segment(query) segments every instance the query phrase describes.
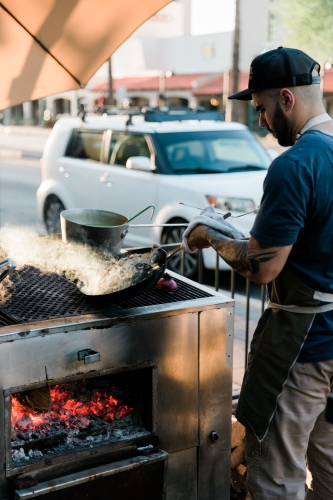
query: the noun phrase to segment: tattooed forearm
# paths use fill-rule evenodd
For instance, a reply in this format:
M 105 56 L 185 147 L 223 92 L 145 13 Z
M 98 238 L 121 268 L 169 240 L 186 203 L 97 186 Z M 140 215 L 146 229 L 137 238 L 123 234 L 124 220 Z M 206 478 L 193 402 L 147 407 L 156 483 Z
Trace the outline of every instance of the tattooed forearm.
M 257 274 L 260 270 L 260 264 L 269 261 L 274 258 L 277 254 L 276 248 L 264 244 L 260 244 L 260 248 L 249 248 L 249 241 L 233 240 L 222 235 L 217 231 L 211 228 L 207 228 L 207 235 L 209 243 L 230 266 L 240 273 L 248 277 Z

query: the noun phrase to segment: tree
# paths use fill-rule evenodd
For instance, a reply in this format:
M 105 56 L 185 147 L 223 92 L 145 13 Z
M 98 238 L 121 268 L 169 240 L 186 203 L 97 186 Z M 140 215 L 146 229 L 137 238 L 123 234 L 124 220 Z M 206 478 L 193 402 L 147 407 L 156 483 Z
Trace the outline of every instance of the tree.
M 239 72 L 239 56 L 240 34 L 240 0 L 236 0 L 235 5 L 235 25 L 233 45 L 233 78 L 232 93 L 234 94 L 238 92 Z M 232 116 L 231 114 L 232 121 L 238 121 L 238 102 L 233 99 L 232 106 Z
M 333 57 L 333 0 L 277 0 L 277 10 L 282 26 L 286 28 L 286 38 L 289 46 L 298 48 L 306 52 L 320 63 L 325 64 L 329 59 Z

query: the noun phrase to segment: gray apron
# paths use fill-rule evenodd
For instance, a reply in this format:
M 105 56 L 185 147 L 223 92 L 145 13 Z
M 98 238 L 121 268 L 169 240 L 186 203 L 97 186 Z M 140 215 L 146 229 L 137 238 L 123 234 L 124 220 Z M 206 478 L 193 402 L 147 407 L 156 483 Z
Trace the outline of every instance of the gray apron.
M 333 309 L 333 295 L 315 291 L 303 284 L 286 266 L 275 280 L 268 285 L 268 293 L 269 297 L 268 306 L 259 321 L 251 343 L 247 369 L 245 373 L 236 413 L 237 419 L 247 428 L 251 429 L 259 441 L 264 440 L 277 406 L 277 402 L 290 371 L 297 359 L 313 321 L 316 313 L 324 312 Z M 318 306 L 321 301 L 332 303 Z

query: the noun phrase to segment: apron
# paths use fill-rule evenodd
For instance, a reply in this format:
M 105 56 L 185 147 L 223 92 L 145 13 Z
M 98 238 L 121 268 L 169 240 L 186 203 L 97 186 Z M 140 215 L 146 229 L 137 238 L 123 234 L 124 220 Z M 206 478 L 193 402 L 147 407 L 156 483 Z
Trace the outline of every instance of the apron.
M 246 428 L 250 428 L 260 442 L 264 439 L 266 435 L 277 406 L 277 401 L 288 378 L 290 370 L 296 361 L 314 319 L 316 313 L 325 312 L 333 309 L 333 294 L 329 294 L 315 291 L 304 285 L 286 265 L 277 278 L 268 285 L 268 293 L 269 297 L 268 306 L 259 321 L 251 343 L 247 369 L 245 373 L 237 406 L 236 417 Z M 321 301 L 331 303 L 318 306 Z

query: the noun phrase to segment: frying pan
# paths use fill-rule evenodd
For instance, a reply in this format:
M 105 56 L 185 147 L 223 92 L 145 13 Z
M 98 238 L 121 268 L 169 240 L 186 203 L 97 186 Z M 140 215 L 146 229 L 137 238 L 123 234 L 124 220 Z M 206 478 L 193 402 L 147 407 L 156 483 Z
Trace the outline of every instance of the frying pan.
M 181 249 L 181 244 L 169 252 L 167 252 L 161 248 L 158 249 L 158 269 L 154 270 L 150 275 L 139 282 L 121 290 L 107 294 L 95 295 L 89 295 L 80 290 L 84 295 L 89 296 L 90 299 L 95 299 L 99 300 L 102 298 L 110 298 L 112 301 L 125 300 L 132 298 L 154 286 L 166 271 L 166 264 L 169 258 L 171 257 Z M 121 258 L 125 257 L 134 253 L 145 253 L 151 251 L 151 247 L 147 248 L 131 249 L 121 254 Z

